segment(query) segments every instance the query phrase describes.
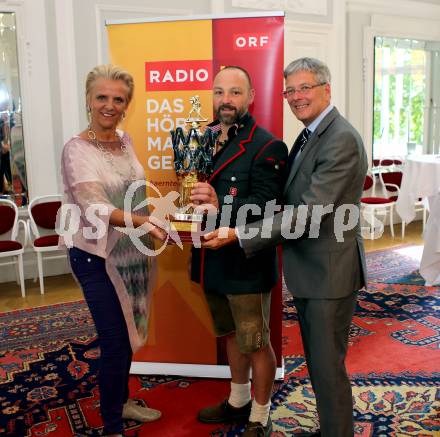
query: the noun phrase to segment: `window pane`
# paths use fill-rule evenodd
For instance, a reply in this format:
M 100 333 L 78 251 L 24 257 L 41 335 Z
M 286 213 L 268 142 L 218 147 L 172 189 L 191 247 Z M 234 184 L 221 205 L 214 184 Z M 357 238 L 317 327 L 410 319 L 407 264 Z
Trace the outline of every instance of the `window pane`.
M 423 153 L 427 140 L 424 136 L 426 119 L 425 104 L 427 100 L 426 80 L 428 61 L 428 53 L 425 48 L 426 42 L 406 39 L 376 37 L 375 42 L 375 61 L 373 131 L 373 157 L 377 159 L 386 156 L 405 156 L 411 153 Z

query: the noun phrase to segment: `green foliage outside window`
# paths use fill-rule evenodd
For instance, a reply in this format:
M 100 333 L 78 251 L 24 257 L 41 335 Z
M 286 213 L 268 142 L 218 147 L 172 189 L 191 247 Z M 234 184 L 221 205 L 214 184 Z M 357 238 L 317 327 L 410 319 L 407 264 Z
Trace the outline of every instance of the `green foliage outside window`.
M 375 155 L 379 156 L 388 154 L 385 149 L 387 144 L 398 143 L 403 145 L 410 141 L 418 144 L 423 144 L 424 120 L 426 51 L 425 50 L 408 48 L 404 49 L 399 48 L 399 40 L 389 40 L 395 43 L 390 44 L 380 38 L 375 47 L 375 70 L 373 120 L 373 144 L 380 147 Z M 398 124 L 396 126 L 396 109 L 399 113 Z M 383 101 L 384 95 L 388 95 L 388 102 Z M 384 86 L 389 88 L 383 91 Z

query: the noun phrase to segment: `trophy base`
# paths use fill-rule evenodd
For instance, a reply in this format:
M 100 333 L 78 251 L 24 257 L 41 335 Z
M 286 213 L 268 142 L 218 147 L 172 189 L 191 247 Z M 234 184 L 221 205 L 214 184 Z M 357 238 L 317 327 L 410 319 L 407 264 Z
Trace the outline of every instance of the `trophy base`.
M 182 242 L 193 242 L 193 235 L 201 234 L 201 226 L 203 218 L 203 215 L 195 214 L 188 214 L 176 213 L 173 217 L 171 221 L 172 226 L 178 234 Z
M 174 221 L 179 222 L 188 222 L 201 223 L 203 220 L 203 215 L 201 214 L 178 213 L 175 213 L 173 217 Z

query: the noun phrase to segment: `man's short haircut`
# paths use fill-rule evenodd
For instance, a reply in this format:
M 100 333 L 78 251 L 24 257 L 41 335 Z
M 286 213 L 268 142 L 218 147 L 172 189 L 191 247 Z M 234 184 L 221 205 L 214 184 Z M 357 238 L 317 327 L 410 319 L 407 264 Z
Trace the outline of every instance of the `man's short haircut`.
M 307 71 L 313 73 L 315 77 L 319 83 L 330 83 L 331 79 L 330 71 L 326 64 L 319 60 L 314 58 L 304 57 L 305 58 L 300 58 L 293 61 L 284 69 L 284 78 L 286 78 L 290 75 L 302 71 Z
M 220 69 L 219 73 L 220 72 L 224 70 L 231 69 L 235 69 L 240 71 L 243 72 L 247 79 L 249 86 L 250 90 L 251 89 L 253 88 L 251 79 L 249 73 L 243 68 L 239 66 L 232 65 L 228 65 Z

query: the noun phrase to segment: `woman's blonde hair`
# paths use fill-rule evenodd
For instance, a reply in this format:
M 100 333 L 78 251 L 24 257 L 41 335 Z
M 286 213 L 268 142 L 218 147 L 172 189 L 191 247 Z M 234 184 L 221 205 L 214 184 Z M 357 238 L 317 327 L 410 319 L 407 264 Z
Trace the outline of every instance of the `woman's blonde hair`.
M 128 89 L 127 96 L 127 105 L 129 104 L 132 98 L 134 90 L 134 81 L 132 75 L 125 70 L 118 66 L 110 64 L 100 65 L 93 68 L 88 74 L 86 80 L 86 102 L 87 102 L 94 84 L 99 78 L 114 80 L 120 80 L 124 82 Z M 88 106 L 88 103 L 85 104 Z

